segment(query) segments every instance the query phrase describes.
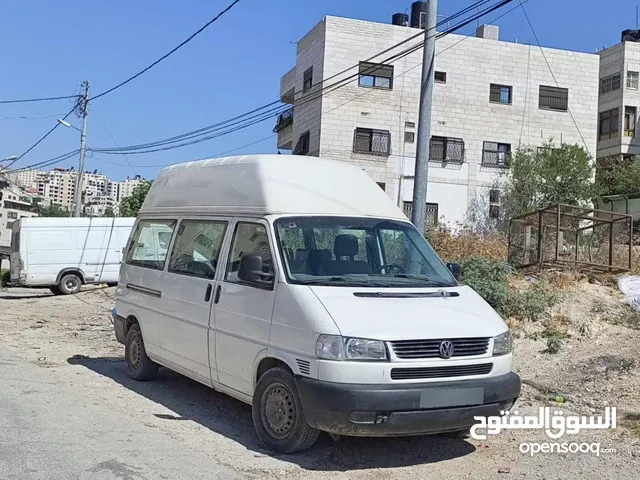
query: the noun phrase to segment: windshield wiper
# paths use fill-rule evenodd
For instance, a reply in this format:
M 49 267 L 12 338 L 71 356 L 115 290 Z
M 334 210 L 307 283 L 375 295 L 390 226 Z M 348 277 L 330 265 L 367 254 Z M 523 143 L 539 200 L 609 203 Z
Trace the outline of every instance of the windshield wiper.
M 367 281 L 360 279 L 351 279 L 340 276 L 329 277 L 331 278 L 313 280 L 301 281 L 305 285 L 330 285 L 334 283 L 340 283 L 345 286 L 368 287 L 389 287 L 393 286 L 385 282 L 371 281 Z
M 397 278 L 404 278 L 416 280 L 420 280 L 427 283 L 431 284 L 435 287 L 455 287 L 456 285 L 450 283 L 428 278 L 423 276 L 411 274 L 402 273 L 401 273 L 391 275 Z

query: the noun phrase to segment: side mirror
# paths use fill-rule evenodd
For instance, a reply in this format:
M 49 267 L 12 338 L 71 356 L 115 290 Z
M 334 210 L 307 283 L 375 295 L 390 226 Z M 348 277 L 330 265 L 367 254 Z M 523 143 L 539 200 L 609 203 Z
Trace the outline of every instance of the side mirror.
M 263 259 L 259 255 L 249 254 L 245 254 L 241 256 L 238 272 L 238 278 L 243 281 L 254 283 L 270 283 L 273 278 L 273 275 L 262 271 L 263 267 Z
M 454 263 L 447 263 L 447 267 L 451 272 L 456 280 L 460 280 L 462 272 L 462 268 L 460 264 Z

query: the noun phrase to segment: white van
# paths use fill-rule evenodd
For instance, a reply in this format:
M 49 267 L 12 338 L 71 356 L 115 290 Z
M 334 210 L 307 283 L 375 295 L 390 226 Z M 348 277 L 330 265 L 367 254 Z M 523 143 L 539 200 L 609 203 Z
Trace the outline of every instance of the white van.
M 520 393 L 520 380 L 512 369 L 512 340 L 506 324 L 494 310 L 469 287 L 461 286 L 414 226 L 365 172 L 349 164 L 303 156 L 253 155 L 192 162 L 165 168 L 154 182 L 140 212 L 123 262 L 113 319 L 117 340 L 124 344 L 128 376 L 140 380 L 154 379 L 161 364 L 251 405 L 258 438 L 273 450 L 292 453 L 312 446 L 320 431 L 352 436 L 394 436 L 468 431 L 476 415 L 494 415 L 513 406 Z M 172 232 L 169 249 L 157 249 L 151 257 L 146 237 L 154 231 Z
M 95 284 L 99 283 L 114 284 L 118 282 L 122 253 L 135 222 L 135 218 L 93 218 L 34 217 L 17 220 L 13 223 L 10 258 L 11 284 L 29 287 L 49 287 L 52 292 L 58 294 L 73 294 L 78 292 L 83 284 Z

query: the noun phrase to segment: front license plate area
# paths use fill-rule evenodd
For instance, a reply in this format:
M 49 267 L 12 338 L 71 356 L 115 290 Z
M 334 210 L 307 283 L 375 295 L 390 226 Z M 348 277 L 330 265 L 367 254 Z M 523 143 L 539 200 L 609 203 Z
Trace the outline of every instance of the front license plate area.
M 446 388 L 421 391 L 420 398 L 420 408 L 427 409 L 431 409 L 449 407 L 457 407 L 479 405 L 484 403 L 484 387 L 471 387 L 467 388 Z

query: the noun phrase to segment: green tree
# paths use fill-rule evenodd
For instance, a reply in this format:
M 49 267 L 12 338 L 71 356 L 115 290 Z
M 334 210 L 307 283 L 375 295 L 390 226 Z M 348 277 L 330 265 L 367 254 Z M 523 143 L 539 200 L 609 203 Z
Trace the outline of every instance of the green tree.
M 519 148 L 514 154 L 509 165 L 509 170 L 501 185 L 502 191 L 501 199 L 503 220 L 507 220 L 513 216 L 560 203 L 579 206 L 588 204 L 596 194 L 597 190 L 593 182 L 593 168 L 591 156 L 581 146 L 564 144 L 555 149 L 550 141 L 541 148 Z
M 598 162 L 596 178 L 598 193 L 603 196 L 608 195 L 626 194 L 629 195 L 640 193 L 640 156 L 636 156 L 631 161 L 620 158 L 608 158 Z
M 112 207 L 107 207 L 105 208 L 104 217 L 115 217 L 115 215 L 114 211 Z
M 54 204 L 47 206 L 42 205 L 40 200 L 36 200 L 31 210 L 36 213 L 41 217 L 70 217 L 70 211 L 66 208 L 61 207 L 60 205 Z
M 122 199 L 120 206 L 120 215 L 124 217 L 136 217 L 145 200 L 147 194 L 151 186 L 151 182 L 144 182 L 134 188 L 131 195 Z

